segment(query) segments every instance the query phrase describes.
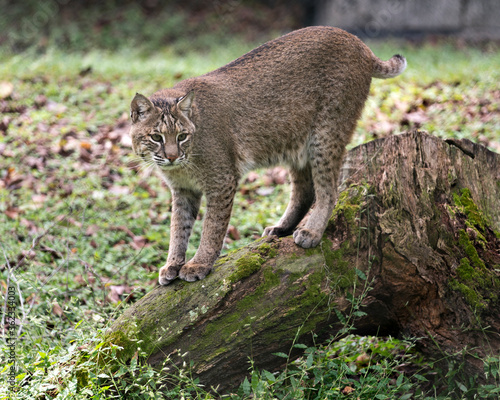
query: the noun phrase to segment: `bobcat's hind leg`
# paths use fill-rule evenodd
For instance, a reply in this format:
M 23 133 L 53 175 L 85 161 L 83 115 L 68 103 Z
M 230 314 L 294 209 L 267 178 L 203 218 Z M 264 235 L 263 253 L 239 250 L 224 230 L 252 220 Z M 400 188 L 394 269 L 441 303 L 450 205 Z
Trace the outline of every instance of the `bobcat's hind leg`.
M 348 137 L 351 135 L 343 135 L 338 126 L 333 133 L 330 126 L 325 126 L 320 129 L 316 129 L 314 140 L 310 150 L 310 161 L 315 194 L 315 205 L 310 216 L 303 227 L 299 227 L 294 233 L 293 237 L 296 244 L 304 248 L 309 248 L 317 246 L 320 242 L 332 213 L 337 197 L 337 183 L 344 152 L 345 150 L 345 139 L 342 141 L 342 136 Z
M 280 237 L 291 235 L 294 230 L 308 212 L 314 201 L 314 188 L 311 170 L 310 166 L 308 165 L 302 169 L 291 168 L 290 173 L 292 188 L 290 201 L 284 214 L 277 225 L 265 228 L 262 236 L 269 236 L 274 235 Z

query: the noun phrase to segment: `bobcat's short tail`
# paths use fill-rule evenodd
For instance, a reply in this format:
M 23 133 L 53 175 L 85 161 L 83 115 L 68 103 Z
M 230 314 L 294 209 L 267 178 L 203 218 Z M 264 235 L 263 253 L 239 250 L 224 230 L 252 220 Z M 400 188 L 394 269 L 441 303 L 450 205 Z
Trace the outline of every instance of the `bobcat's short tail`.
M 373 71 L 372 76 L 376 78 L 386 79 L 387 78 L 391 78 L 397 76 L 402 73 L 405 69 L 407 65 L 406 59 L 402 55 L 397 54 L 387 61 L 383 61 L 374 56 L 373 61 Z

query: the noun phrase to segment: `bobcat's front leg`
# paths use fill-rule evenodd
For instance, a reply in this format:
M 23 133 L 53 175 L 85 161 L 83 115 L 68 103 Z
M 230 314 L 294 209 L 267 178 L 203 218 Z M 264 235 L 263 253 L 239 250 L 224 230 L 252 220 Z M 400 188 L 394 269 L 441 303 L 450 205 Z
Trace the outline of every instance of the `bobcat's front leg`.
M 172 190 L 172 209 L 169 252 L 166 264 L 159 270 L 159 285 L 167 285 L 177 277 L 179 271 L 185 262 L 185 256 L 191 231 L 199 210 L 200 205 L 201 193 L 197 193 L 187 190 Z
M 191 282 L 205 278 L 210 272 L 221 250 L 226 233 L 230 218 L 236 189 L 236 182 L 225 185 L 219 187 L 211 193 L 207 193 L 207 212 L 205 217 L 200 245 L 194 257 L 182 267 L 179 273 L 179 277 L 184 280 Z

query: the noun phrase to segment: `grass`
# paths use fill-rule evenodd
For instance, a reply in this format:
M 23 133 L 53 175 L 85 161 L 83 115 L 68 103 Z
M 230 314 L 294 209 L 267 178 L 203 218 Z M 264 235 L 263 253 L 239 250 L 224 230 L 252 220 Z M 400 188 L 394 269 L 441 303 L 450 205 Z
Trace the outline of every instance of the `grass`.
M 162 384 L 170 384 L 170 398 L 213 398 L 189 377 L 189 366 L 179 373 L 164 376 L 140 363 L 120 366 L 119 371 L 109 371 L 89 359 L 79 366 L 72 361 L 82 346 L 89 346 L 89 355 L 100 354 L 99 335 L 127 306 L 155 286 L 158 268 L 165 262 L 169 239 L 170 195 L 158 178 L 136 169 L 127 135 L 128 106 L 136 91 L 148 95 L 181 79 L 205 73 L 248 51 L 255 45 L 235 38 L 229 42 L 195 46 L 197 51 L 187 51 L 185 43 L 152 50 L 133 46 L 59 49 L 50 40 L 41 53 L 39 47 L 12 54 L 10 47 L 1 46 L 0 134 L 0 281 L 3 306 L 8 286 L 16 289 L 16 341 L 18 398 L 40 398 L 42 392 L 63 398 L 104 398 L 103 390 L 128 390 L 128 398 L 162 398 L 157 390 Z M 385 59 L 398 52 L 407 56 L 409 67 L 402 77 L 390 81 L 376 80 L 351 146 L 379 137 L 417 127 L 443 137 L 468 138 L 500 151 L 500 52 L 445 44 L 417 46 L 394 42 L 387 44 L 371 43 L 375 53 Z M 413 350 L 413 341 L 349 336 L 342 340 L 305 349 L 304 357 L 279 374 L 254 370 L 231 399 L 263 398 L 310 398 L 405 398 L 405 392 L 425 398 L 419 387 L 426 378 L 418 372 L 430 369 Z M 247 175 L 236 200 L 225 252 L 253 241 L 267 225 L 277 222 L 286 206 L 290 188 L 283 184 L 283 171 L 278 169 Z M 450 377 L 448 394 L 438 393 L 427 398 L 451 398 L 457 393 L 467 394 L 475 388 L 472 382 L 468 387 L 455 378 L 460 369 L 454 364 L 443 375 Z M 93 371 L 84 391 L 75 397 L 79 369 Z M 187 256 L 193 255 L 200 237 L 201 223 L 197 222 Z M 489 373 L 498 378 L 498 360 L 489 360 Z M 5 345 L 0 354 L 2 368 L 7 365 Z M 7 387 L 1 386 L 0 395 L 7 396 Z M 407 363 L 413 369 L 401 373 Z M 489 394 L 476 390 L 485 399 Z M 6 378 L 7 366 L 0 372 Z

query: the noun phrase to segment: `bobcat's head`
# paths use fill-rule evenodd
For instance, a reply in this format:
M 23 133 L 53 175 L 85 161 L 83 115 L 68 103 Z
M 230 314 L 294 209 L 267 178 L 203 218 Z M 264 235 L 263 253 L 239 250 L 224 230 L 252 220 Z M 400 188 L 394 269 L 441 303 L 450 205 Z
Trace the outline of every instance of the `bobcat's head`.
M 158 165 L 163 171 L 187 163 L 193 135 L 195 130 L 195 126 L 191 119 L 194 92 L 192 91 L 180 97 L 158 97 L 151 100 L 140 94 L 136 94 L 131 103 L 131 114 L 132 124 L 130 132 L 134 152 L 148 165 Z

